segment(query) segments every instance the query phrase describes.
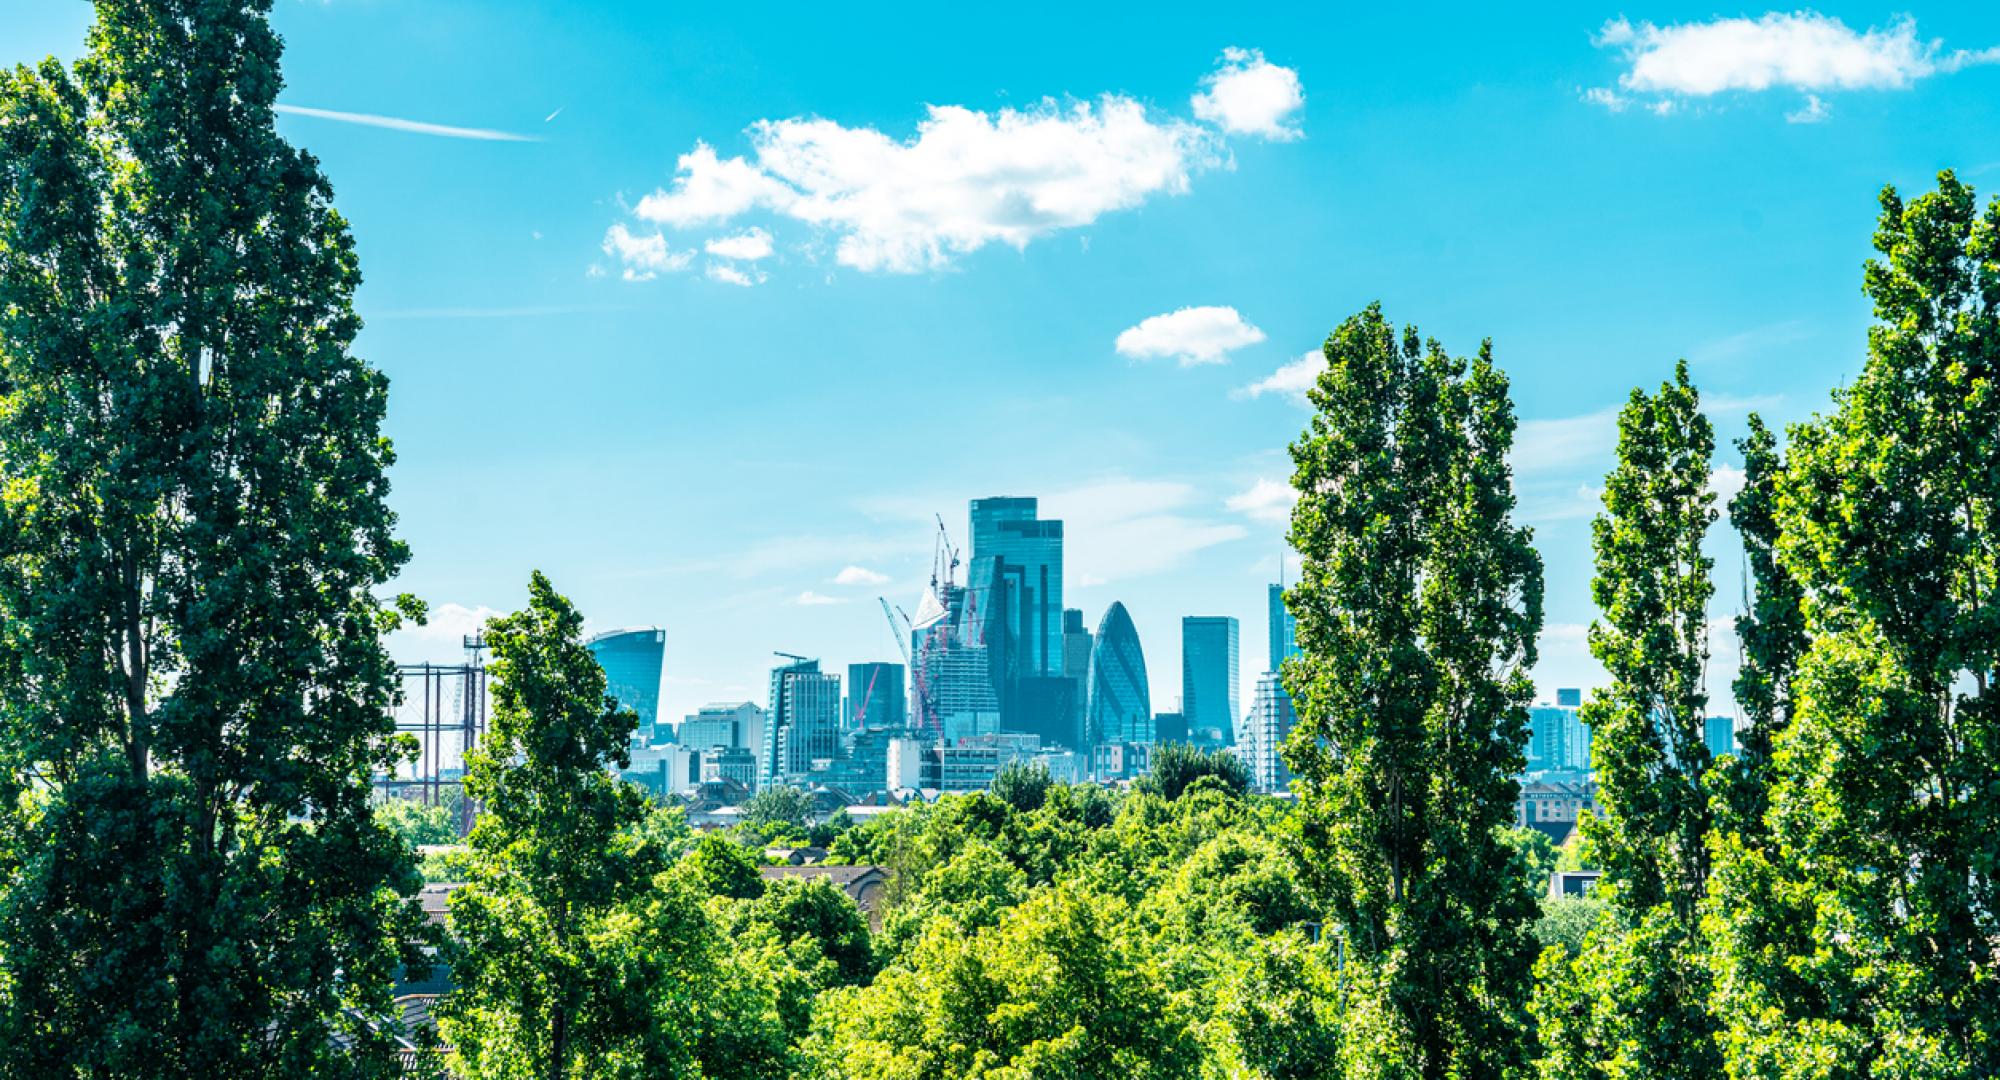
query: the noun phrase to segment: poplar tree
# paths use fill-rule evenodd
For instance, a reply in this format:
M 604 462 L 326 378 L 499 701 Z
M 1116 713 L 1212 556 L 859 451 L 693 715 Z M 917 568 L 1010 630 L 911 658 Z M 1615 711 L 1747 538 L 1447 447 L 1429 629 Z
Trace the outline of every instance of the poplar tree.
M 562 1080 L 569 1077 L 698 1075 L 699 1031 L 694 985 L 711 985 L 715 931 L 688 891 L 653 879 L 665 867 L 659 852 L 637 842 L 632 832 L 648 812 L 644 793 L 611 771 L 626 766 L 638 717 L 606 694 L 607 677 L 582 638 L 582 615 L 536 571 L 527 608 L 487 623 L 493 683 L 490 733 L 468 759 L 466 792 L 486 809 L 470 835 L 471 880 L 449 899 L 454 990 L 442 1007 L 441 1034 L 455 1050 L 454 1070 L 462 1076 L 492 1080 Z
M 2000 726 L 1994 682 L 2000 658 L 2000 563 L 2000 391 L 2000 199 L 1979 210 L 1973 190 L 1945 171 L 1936 191 L 1908 201 L 1886 188 L 1864 288 L 1876 308 L 1865 367 L 1853 384 L 1835 393 L 1833 414 L 1793 427 L 1776 491 L 1777 555 L 1802 595 L 1804 650 L 1786 687 L 1792 715 L 1772 736 L 1767 844 L 1736 840 L 1720 845 L 1714 911 L 1716 1000 L 1730 1072 L 1739 1077 L 1987 1077 L 2000 1074 L 2000 916 L 1994 897 L 2000 849 Z
M 1589 646 L 1611 681 L 1581 709 L 1580 719 L 1591 728 L 1597 811 L 1582 822 L 1588 852 L 1604 873 L 1605 917 L 1575 960 L 1556 950 L 1541 964 L 1542 986 L 1535 1003 L 1548 1077 L 1710 1077 L 1720 1073 L 1701 958 L 1699 914 L 1709 875 L 1710 796 L 1706 780 L 1711 758 L 1704 739 L 1712 564 L 1702 545 L 1717 514 L 1709 481 L 1715 439 L 1683 362 L 1653 396 L 1636 389 L 1620 414 L 1616 465 L 1606 477 L 1602 513 L 1592 523 L 1597 574 L 1591 588 L 1602 617 L 1590 627 Z
M 398 964 L 416 959 L 411 856 L 369 813 L 370 776 L 399 757 L 389 717 L 398 679 L 378 637 L 396 618 L 373 594 L 407 559 L 386 504 L 385 378 L 351 352 L 358 267 L 353 243 L 315 161 L 274 133 L 280 42 L 267 23 L 269 0 L 101 0 L 85 58 L 0 71 L 0 942 L 0 1074 L 20 1076 L 335 1076 L 387 1069 L 389 992 Z
M 1526 929 L 1536 907 L 1500 831 L 1514 819 L 1532 687 L 1528 675 L 1542 618 L 1542 569 L 1528 531 L 1510 523 L 1514 502 L 1508 458 L 1516 427 L 1506 379 L 1492 364 L 1490 342 L 1468 363 L 1407 328 L 1400 336 L 1372 305 L 1342 324 L 1324 345 L 1329 367 L 1308 394 L 1317 412 L 1292 450 L 1298 499 L 1289 539 L 1304 560 L 1300 583 L 1288 593 L 1304 655 L 1286 672 L 1300 720 L 1284 751 L 1300 782 L 1302 865 L 1325 898 L 1348 950 L 1343 1065 L 1350 1076 L 1477 1077 L 1513 1075 L 1527 1063 L 1525 1009 L 1535 946 Z

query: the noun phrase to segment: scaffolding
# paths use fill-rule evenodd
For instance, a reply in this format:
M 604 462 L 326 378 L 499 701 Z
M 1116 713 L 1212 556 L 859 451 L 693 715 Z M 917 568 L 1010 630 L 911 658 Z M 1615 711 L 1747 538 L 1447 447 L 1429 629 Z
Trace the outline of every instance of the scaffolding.
M 487 731 L 488 675 L 481 656 L 485 646 L 481 637 L 465 637 L 466 662 L 453 665 L 424 663 L 398 666 L 402 693 L 392 713 L 395 733 L 414 737 L 416 756 L 400 764 L 394 773 L 377 776 L 376 789 L 432 805 L 443 805 L 454 788 L 460 795 L 457 828 L 460 836 L 469 832 L 477 810 L 471 800 L 462 797 L 466 757 Z

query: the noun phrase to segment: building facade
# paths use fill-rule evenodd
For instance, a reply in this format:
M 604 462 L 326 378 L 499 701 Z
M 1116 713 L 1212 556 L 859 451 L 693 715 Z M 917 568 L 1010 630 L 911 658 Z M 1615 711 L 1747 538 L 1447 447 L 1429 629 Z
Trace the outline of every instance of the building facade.
M 1268 620 L 1268 671 L 1279 671 L 1284 660 L 1299 653 L 1296 638 L 1296 619 L 1289 610 L 1284 599 L 1284 589 L 1281 584 L 1273 583 L 1268 586 Z
M 1012 674 L 1050 676 L 1063 674 L 1065 659 L 1063 633 L 1063 521 L 1038 519 L 1038 501 L 1032 497 L 995 497 L 971 500 L 970 513 L 973 564 L 996 555 L 1006 567 L 1000 576 L 1014 592 L 1008 619 L 1018 645 Z
M 1277 672 L 1267 672 L 1259 676 L 1253 696 L 1253 702 L 1238 749 L 1244 756 L 1250 771 L 1253 789 L 1263 792 L 1278 792 L 1288 789 L 1292 776 L 1281 754 L 1282 744 L 1296 725 L 1296 713 Z
M 758 788 L 804 780 L 815 761 L 830 761 L 836 757 L 839 747 L 841 700 L 839 676 L 820 672 L 818 660 L 798 659 L 772 670 L 770 698 Z
M 1193 742 L 1231 747 L 1235 741 L 1235 719 L 1238 714 L 1239 637 L 1237 619 L 1225 616 L 1187 616 L 1182 619 L 1183 698 L 1181 707 Z
M 659 728 L 659 704 L 664 665 L 664 631 L 658 627 L 639 627 L 607 631 L 592 636 L 584 642 L 606 674 L 607 693 L 622 706 L 636 712 L 639 721 L 634 738 L 647 743 L 661 741 L 666 732 Z
M 1089 686 L 1084 741 L 1090 748 L 1102 743 L 1150 744 L 1154 741 L 1148 677 L 1142 648 L 1135 626 L 1122 603 L 1114 601 L 1106 611 L 1096 632 L 1088 674 Z
M 907 696 L 905 686 L 905 667 L 900 664 L 881 662 L 849 664 L 847 671 L 847 691 L 846 726 L 850 729 L 887 729 L 900 731 L 908 727 Z

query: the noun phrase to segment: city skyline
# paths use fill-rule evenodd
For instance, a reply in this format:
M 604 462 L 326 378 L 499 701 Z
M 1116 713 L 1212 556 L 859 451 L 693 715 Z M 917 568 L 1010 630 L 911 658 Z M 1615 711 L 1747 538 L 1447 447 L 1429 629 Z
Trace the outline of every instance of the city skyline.
M 433 627 L 392 642 L 399 660 L 453 660 L 485 614 L 520 608 L 529 571 L 539 566 L 602 628 L 652 624 L 668 628 L 661 715 L 678 718 L 713 700 L 759 700 L 775 648 L 847 663 L 896 659 L 873 598 L 913 605 L 928 575 L 934 513 L 971 549 L 957 508 L 994 492 L 1030 495 L 1066 525 L 1063 603 L 1095 619 L 1121 600 L 1150 649 L 1151 697 L 1163 711 L 1179 693 L 1178 618 L 1202 613 L 1262 626 L 1261 590 L 1279 576 L 1291 441 L 1309 420 L 1298 394 L 1325 333 L 1371 299 L 1465 355 L 1490 335 L 1519 409 L 1518 510 L 1550 569 L 1539 687 L 1591 686 L 1588 525 L 1625 394 L 1658 383 L 1684 355 L 1718 424 L 1718 487 L 1732 484 L 1745 412 L 1802 420 L 1858 369 L 1870 314 L 1854 283 L 1884 182 L 1921 190 L 1946 165 L 1986 191 L 2000 182 L 1999 66 L 1937 60 L 1993 46 L 1991 20 L 1968 4 L 1801 14 L 1821 42 L 1901 50 L 1854 79 L 1805 87 L 1791 69 L 1717 87 L 1668 80 L 1675 54 L 1648 46 L 1715 17 L 1701 5 L 1664 3 L 1624 24 L 1602 4 L 1463 10 L 1448 21 L 1401 9 L 1233 11 L 1199 20 L 1168 18 L 1142 49 L 1116 13 L 1074 13 L 1056 50 L 1035 24 L 952 11 L 936 23 L 794 11 L 795 33 L 773 36 L 740 11 L 606 3 L 562 12 L 501 0 L 473 4 L 279 3 L 273 17 L 287 44 L 279 131 L 323 163 L 366 268 L 357 351 L 391 379 L 392 504 L 414 557 L 395 584 L 432 604 Z M 1070 202 L 1010 233 L 989 177 L 953 171 L 919 151 L 928 132 L 1075 150 L 1031 160 L 1103 161 Z M 772 172 L 782 152 L 832 154 L 821 133 L 883 148 L 904 189 L 838 159 L 877 215 L 806 221 L 804 207 L 835 198 Z M 0 0 L 7 63 L 81 53 L 89 6 Z M 1718 527 L 1716 622 L 1738 607 L 1738 549 Z M 1736 644 L 1718 633 L 1707 685 L 1724 713 Z M 734 204 L 695 205 L 693 190 L 741 162 Z M 924 231 L 896 206 L 945 206 L 963 232 Z M 944 32 L 990 44 L 976 55 L 926 47 Z M 1238 701 L 1264 658 L 1244 656 Z

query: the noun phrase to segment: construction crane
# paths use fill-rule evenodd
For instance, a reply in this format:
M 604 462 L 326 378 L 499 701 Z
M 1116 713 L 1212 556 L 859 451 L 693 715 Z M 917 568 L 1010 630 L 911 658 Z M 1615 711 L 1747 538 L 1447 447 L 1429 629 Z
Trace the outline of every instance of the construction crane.
M 912 623 L 910 617 L 899 607 L 892 606 L 884 597 L 878 597 L 900 654 L 905 661 L 915 698 L 917 715 L 910 720 L 910 725 L 920 730 L 930 724 L 935 712 L 931 689 L 925 671 L 913 658 L 910 645 Z

